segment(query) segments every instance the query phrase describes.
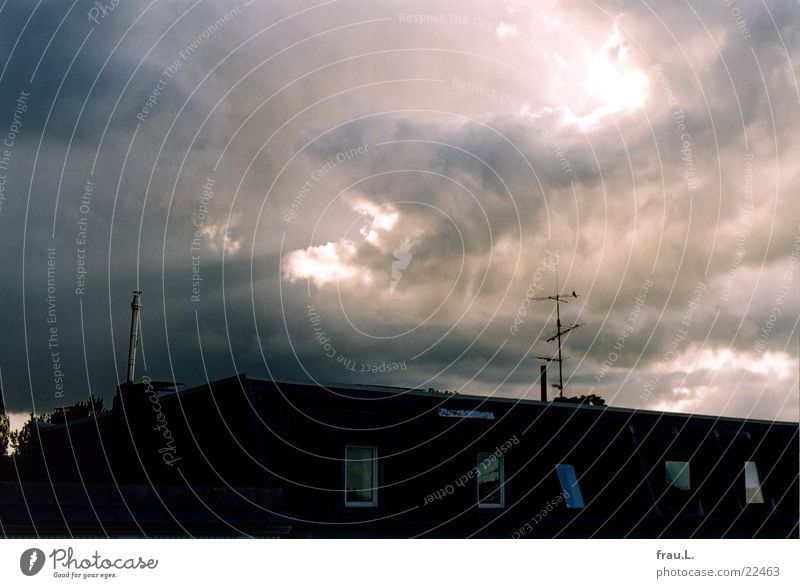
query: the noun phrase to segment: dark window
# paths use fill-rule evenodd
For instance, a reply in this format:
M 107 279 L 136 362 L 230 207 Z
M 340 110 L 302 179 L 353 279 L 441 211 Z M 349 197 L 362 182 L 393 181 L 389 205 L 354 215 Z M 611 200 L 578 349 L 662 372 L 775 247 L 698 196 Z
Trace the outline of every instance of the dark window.
M 499 457 L 492 453 L 478 453 L 477 478 L 477 484 L 478 504 L 479 508 L 503 508 L 505 503 L 504 481 L 505 483 L 504 460 L 503 456 Z
M 370 446 L 347 446 L 345 453 L 345 505 L 349 507 L 368 507 L 377 505 L 377 448 Z

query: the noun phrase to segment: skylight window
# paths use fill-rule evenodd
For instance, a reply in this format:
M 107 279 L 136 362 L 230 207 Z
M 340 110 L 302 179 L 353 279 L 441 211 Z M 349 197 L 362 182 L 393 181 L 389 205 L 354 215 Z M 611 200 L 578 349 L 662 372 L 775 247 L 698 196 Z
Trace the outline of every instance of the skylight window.
M 562 490 L 566 507 L 572 509 L 581 509 L 585 506 L 580 487 L 577 479 L 575 470 L 573 465 L 569 464 L 556 464 L 556 470 Z

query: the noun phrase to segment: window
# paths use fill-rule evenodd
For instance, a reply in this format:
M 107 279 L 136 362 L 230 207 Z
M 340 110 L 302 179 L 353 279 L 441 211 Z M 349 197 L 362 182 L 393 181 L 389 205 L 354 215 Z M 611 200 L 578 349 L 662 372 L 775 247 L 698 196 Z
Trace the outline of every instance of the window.
M 478 453 L 477 478 L 478 508 L 502 508 L 505 506 L 504 471 L 504 460 L 503 456 L 497 456 L 493 453 Z
M 760 504 L 765 502 L 763 495 L 757 466 L 756 462 L 746 460 L 744 469 L 745 481 L 745 488 L 746 504 L 752 504 L 756 503 Z
M 575 471 L 574 467 L 570 464 L 556 464 L 556 470 L 562 490 L 566 507 L 572 509 L 583 509 L 585 505 Z
M 369 446 L 346 446 L 345 451 L 345 506 L 352 507 L 370 507 L 377 506 L 377 448 Z
M 690 477 L 689 462 L 675 461 L 666 461 L 666 482 L 672 487 L 679 490 L 688 491 L 690 490 Z

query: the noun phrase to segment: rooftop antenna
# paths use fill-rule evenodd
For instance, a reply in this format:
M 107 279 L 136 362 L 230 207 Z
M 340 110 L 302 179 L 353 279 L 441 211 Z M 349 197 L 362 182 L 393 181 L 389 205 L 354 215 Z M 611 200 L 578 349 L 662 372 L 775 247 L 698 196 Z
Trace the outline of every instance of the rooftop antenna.
M 138 290 L 134 290 L 131 305 L 131 321 L 128 360 L 127 378 L 126 380 L 127 384 L 134 384 L 136 353 L 139 335 L 139 315 L 141 308 L 141 304 L 140 297 L 142 292 Z
M 556 333 L 545 341 L 548 342 L 557 341 L 557 355 L 555 358 L 551 357 L 535 356 L 536 358 L 550 362 L 554 361 L 558 363 L 558 384 L 552 385 L 559 390 L 559 398 L 563 398 L 563 385 L 562 364 L 565 358 L 562 355 L 562 336 L 583 325 L 577 323 L 563 329 L 560 318 L 560 303 L 569 303 L 567 296 L 577 299 L 578 295 L 573 289 L 571 295 L 567 295 L 560 294 L 559 288 L 557 263 L 555 269 L 556 287 L 556 294 L 554 295 L 539 297 L 531 297 L 530 300 L 537 301 L 552 300 L 556 302 L 557 320 L 557 326 Z

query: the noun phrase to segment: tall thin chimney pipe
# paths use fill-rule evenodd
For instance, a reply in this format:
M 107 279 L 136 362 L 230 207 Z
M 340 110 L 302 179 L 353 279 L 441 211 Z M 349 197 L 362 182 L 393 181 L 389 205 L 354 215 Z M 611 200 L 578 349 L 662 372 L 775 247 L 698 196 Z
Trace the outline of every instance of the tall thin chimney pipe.
M 540 365 L 540 386 L 541 402 L 547 402 L 547 365 Z
M 127 381 L 128 385 L 134 383 L 136 355 L 139 333 L 139 315 L 141 307 L 140 296 L 142 292 L 137 290 L 133 292 L 133 299 L 131 303 L 131 316 L 130 335 L 128 359 Z

